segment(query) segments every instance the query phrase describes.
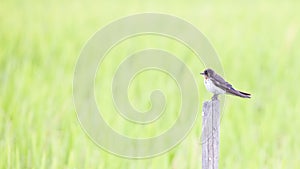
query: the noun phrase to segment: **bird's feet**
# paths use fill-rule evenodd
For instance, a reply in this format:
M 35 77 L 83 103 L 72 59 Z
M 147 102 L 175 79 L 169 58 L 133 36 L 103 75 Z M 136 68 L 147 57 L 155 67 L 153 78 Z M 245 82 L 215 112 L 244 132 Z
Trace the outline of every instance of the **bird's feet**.
M 211 101 L 218 100 L 218 95 L 216 94 L 215 93 L 211 99 L 213 100 Z

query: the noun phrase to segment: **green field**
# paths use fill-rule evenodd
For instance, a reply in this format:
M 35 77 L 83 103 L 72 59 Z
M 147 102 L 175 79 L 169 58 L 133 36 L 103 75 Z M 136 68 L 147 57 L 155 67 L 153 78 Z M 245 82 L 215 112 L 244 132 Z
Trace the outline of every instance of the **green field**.
M 91 36 L 102 27 L 119 18 L 142 12 L 160 12 L 180 17 L 191 23 L 204 33 L 216 49 L 223 67 L 226 79 L 239 89 L 252 93 L 252 98 L 245 100 L 230 96 L 226 100 L 221 125 L 219 168 L 225 169 L 288 168 L 299 168 L 300 154 L 300 138 L 299 134 L 300 124 L 299 74 L 300 54 L 300 1 L 295 1 L 246 1 L 237 3 L 232 1 L 207 2 L 189 1 L 150 1 L 146 2 L 134 0 L 124 1 L 61 1 L 55 0 L 42 2 L 37 0 L 21 1 L 3 0 L 0 6 L 0 168 L 22 169 L 29 168 L 41 169 L 45 168 L 108 169 L 201 169 L 201 147 L 198 142 L 201 134 L 201 115 L 197 120 L 195 125 L 185 140 L 170 152 L 154 158 L 140 160 L 126 159 L 114 156 L 101 149 L 89 139 L 79 124 L 73 102 L 72 88 L 75 65 L 82 48 Z M 96 76 L 96 96 L 98 104 L 105 102 L 103 115 L 111 127 L 123 134 L 132 137 L 152 137 L 167 129 L 176 121 L 179 94 L 175 83 L 168 76 L 150 71 L 137 77 L 129 89 L 129 96 L 135 108 L 146 111 L 150 105 L 149 93 L 152 89 L 159 88 L 165 92 L 168 99 L 165 115 L 154 124 L 139 128 L 117 115 L 113 107 L 106 79 L 111 78 L 122 57 L 134 51 L 149 47 L 161 48 L 173 52 L 190 67 L 198 83 L 201 102 L 210 99 L 211 95 L 205 91 L 202 78 L 198 74 L 205 69 L 204 65 L 184 47 L 171 39 L 147 35 L 130 39 L 114 49 L 103 63 L 102 71 Z

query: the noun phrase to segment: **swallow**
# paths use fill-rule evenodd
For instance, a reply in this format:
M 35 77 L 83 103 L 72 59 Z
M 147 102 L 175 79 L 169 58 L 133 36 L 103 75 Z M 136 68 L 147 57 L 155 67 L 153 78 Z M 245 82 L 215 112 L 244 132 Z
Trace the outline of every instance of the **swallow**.
M 199 73 L 204 76 L 204 84 L 207 90 L 212 93 L 214 94 L 212 98 L 212 100 L 214 100 L 218 99 L 218 95 L 223 94 L 229 94 L 237 96 L 243 98 L 251 98 L 251 94 L 234 89 L 232 85 L 224 80 L 221 76 L 216 73 L 211 69 L 206 69 L 203 73 Z

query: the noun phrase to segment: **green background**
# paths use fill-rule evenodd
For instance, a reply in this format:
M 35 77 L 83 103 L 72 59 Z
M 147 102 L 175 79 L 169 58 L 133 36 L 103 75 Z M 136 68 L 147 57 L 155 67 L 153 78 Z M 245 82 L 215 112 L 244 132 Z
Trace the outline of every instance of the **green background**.
M 46 1 L 31 0 L 27 1 L 13 1 L 3 0 L 0 7 L 0 168 L 95 168 L 112 169 L 125 168 L 195 169 L 201 167 L 201 147 L 198 142 L 201 134 L 201 116 L 199 116 L 194 127 L 184 141 L 173 150 L 161 156 L 149 159 L 140 160 L 124 159 L 110 154 L 97 147 L 82 130 L 77 118 L 72 99 L 72 82 L 75 65 L 82 47 L 93 34 L 102 27 L 119 18 L 142 12 L 159 12 L 178 16 L 193 24 L 206 35 L 217 51 L 224 70 L 226 79 L 239 89 L 252 93 L 253 97 L 245 100 L 230 96 L 226 100 L 221 124 L 219 168 L 237 169 L 244 168 L 298 168 L 300 159 L 300 137 L 298 133 L 300 126 L 299 81 L 300 45 L 300 1 L 218 1 L 212 2 L 190 1 L 139 1 L 135 0 L 123 1 L 60 1 L 56 0 Z M 149 47 L 156 47 L 174 52 L 187 64 L 193 73 L 198 84 L 201 101 L 210 99 L 211 95 L 205 91 L 202 78 L 198 74 L 206 67 L 183 46 L 169 39 L 153 36 L 143 36 L 134 38 L 121 44 L 108 54 L 101 71 L 96 77 L 96 97 L 98 103 L 105 103 L 103 116 L 112 127 L 119 132 L 132 137 L 149 137 L 154 136 L 168 129 L 176 121 L 179 99 L 179 92 L 174 82 L 165 74 L 158 75 L 151 71 L 137 77 L 129 89 L 129 97 L 133 105 L 140 110 L 147 110 L 150 104 L 149 93 L 153 88 L 161 88 L 169 99 L 165 115 L 162 120 L 148 126 L 139 127 L 116 116 L 112 103 L 106 79 L 111 78 L 122 57 L 137 50 Z

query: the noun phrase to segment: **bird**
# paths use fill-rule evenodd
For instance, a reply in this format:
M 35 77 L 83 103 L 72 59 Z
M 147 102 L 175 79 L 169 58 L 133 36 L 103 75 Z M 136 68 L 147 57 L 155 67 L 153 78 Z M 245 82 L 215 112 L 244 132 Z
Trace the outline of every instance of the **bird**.
M 218 95 L 223 94 L 229 94 L 243 98 L 251 98 L 251 94 L 234 89 L 232 85 L 226 81 L 219 75 L 212 70 L 212 69 L 209 68 L 204 70 L 204 72 L 200 73 L 200 74 L 204 76 L 204 84 L 207 90 L 212 93 L 214 94 L 212 98 L 212 100 L 216 100 L 218 99 Z

